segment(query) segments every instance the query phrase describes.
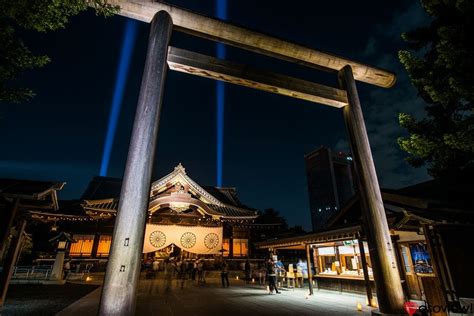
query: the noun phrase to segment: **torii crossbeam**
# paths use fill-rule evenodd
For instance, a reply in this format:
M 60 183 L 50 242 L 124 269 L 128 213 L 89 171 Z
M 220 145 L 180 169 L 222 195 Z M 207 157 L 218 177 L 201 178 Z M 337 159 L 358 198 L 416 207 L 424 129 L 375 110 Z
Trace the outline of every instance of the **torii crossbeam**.
M 119 14 L 135 19 L 151 23 L 151 28 L 146 61 L 126 166 L 119 206 L 101 299 L 100 315 L 129 315 L 134 313 L 149 192 L 153 159 L 155 151 L 164 84 L 167 68 L 192 74 L 242 85 L 336 107 L 342 108 L 359 181 L 363 207 L 362 211 L 370 249 L 380 314 L 402 314 L 404 299 L 395 256 L 365 125 L 356 86 L 355 80 L 387 88 L 395 83 L 396 77 L 393 73 L 331 54 L 319 51 L 233 25 L 229 23 L 197 14 L 162 2 L 139 0 L 109 0 L 108 3 L 121 7 Z M 338 74 L 339 88 L 330 87 L 282 75 L 256 70 L 211 57 L 175 48 L 169 48 L 169 41 L 173 29 L 313 68 Z

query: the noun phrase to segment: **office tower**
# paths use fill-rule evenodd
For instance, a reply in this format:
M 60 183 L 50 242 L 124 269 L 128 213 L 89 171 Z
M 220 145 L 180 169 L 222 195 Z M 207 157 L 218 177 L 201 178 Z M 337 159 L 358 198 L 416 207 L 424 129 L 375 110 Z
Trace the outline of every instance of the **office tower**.
M 342 152 L 332 152 L 329 148 L 321 147 L 316 150 L 306 155 L 305 156 L 306 172 L 308 184 L 308 191 L 313 231 L 323 229 L 328 219 L 341 209 L 344 205 L 354 194 L 354 185 L 352 169 L 352 157 Z

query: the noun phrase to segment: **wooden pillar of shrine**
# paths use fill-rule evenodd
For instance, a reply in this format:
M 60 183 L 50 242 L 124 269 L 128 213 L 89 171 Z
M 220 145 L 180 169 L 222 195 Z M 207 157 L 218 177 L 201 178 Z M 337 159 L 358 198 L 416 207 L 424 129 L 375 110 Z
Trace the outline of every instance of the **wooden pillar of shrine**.
M 5 199 L 5 206 L 6 206 L 4 222 L 2 224 L 2 230 L 0 231 L 1 235 L 0 246 L 0 260 L 2 259 L 7 250 L 8 239 L 19 207 L 19 201 L 18 197 L 11 202 Z
M 312 281 L 313 279 L 311 265 L 310 246 L 308 243 L 306 246 L 306 255 L 307 263 L 308 275 L 309 293 L 311 295 L 313 295 L 313 286 Z
M 0 275 L 0 314 L 4 304 L 10 281 L 12 276 L 14 272 L 15 266 L 18 260 L 20 253 L 27 221 L 26 219 L 22 219 L 17 225 L 16 234 L 12 239 L 10 247 L 6 257 L 4 261 L 3 269 Z
M 373 298 L 371 285 L 370 282 L 370 277 L 368 271 L 367 261 L 364 247 L 363 242 L 360 238 L 358 241 L 360 255 L 361 257 L 361 264 L 363 272 L 367 298 L 367 306 L 371 306 Z

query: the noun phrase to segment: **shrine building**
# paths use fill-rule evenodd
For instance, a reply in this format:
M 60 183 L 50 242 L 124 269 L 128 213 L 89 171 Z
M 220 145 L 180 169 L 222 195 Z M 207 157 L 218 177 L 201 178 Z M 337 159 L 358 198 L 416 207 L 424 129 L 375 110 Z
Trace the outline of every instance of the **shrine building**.
M 144 256 L 163 257 L 178 256 L 184 259 L 223 256 L 229 258 L 248 258 L 252 251 L 252 237 L 263 230 L 270 232 L 266 236 L 271 235 L 271 231 L 280 229 L 281 224 L 258 224 L 258 211 L 241 203 L 234 188 L 224 188 L 200 185 L 191 178 L 180 163 L 171 173 L 152 183 L 151 187 L 143 249 Z M 32 220 L 43 228 L 33 230 L 51 233 L 62 231 L 70 233 L 75 242 L 70 245 L 69 256 L 74 260 L 106 262 L 111 244 L 114 224 L 120 198 L 121 180 L 104 177 L 95 177 L 89 184 L 80 200 L 60 202 L 58 211 L 28 210 Z M 45 253 L 45 260 L 50 257 Z

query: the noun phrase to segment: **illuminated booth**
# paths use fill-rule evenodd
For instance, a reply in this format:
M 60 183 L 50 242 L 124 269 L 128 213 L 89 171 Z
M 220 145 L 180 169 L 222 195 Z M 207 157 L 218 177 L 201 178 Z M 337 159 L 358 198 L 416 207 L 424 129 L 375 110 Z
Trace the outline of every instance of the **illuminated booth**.
M 468 248 L 467 244 L 474 225 L 474 213 L 458 202 L 467 199 L 470 195 L 463 195 L 456 201 L 442 200 L 443 193 L 430 188 L 436 183 L 434 181 L 398 190 L 382 190 L 383 201 L 394 247 L 396 262 L 402 283 L 405 299 L 424 300 L 431 305 L 448 306 L 455 308 L 461 306 L 463 301 L 472 302 L 474 290 L 466 280 L 473 277 L 472 269 L 457 269 L 456 267 L 469 264 L 472 253 L 463 251 Z M 308 265 L 308 278 L 310 287 L 314 284 L 315 289 L 323 289 L 341 292 L 366 293 L 368 305 L 376 305 L 375 296 L 376 271 L 372 269 L 370 253 L 361 215 L 359 199 L 357 195 L 329 219 L 325 228 L 312 233 L 289 238 L 275 239 L 257 243 L 258 248 L 265 249 L 280 256 L 285 256 L 285 252 L 300 250 L 300 257 L 306 258 Z M 439 196 L 419 198 L 428 192 Z M 456 196 L 447 188 L 445 195 Z

